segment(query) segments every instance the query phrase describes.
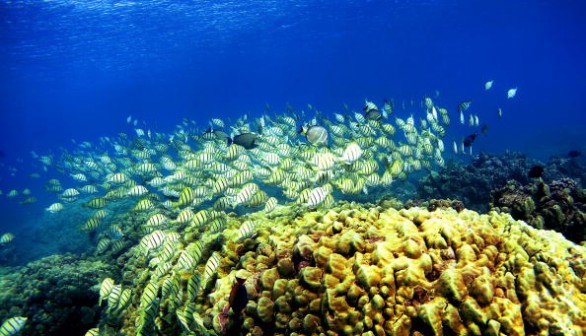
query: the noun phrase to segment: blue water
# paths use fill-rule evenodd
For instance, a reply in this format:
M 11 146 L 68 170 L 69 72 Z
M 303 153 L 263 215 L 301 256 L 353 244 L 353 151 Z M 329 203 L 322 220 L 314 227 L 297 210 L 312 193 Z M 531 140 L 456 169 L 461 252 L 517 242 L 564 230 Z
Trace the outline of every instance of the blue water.
M 447 139 L 460 139 L 472 131 L 457 125 L 456 105 L 463 100 L 473 100 L 471 108 L 489 127 L 489 133 L 475 144 L 475 151 L 501 152 L 514 149 L 541 158 L 579 148 L 585 153 L 586 40 L 585 1 L 546 1 L 264 1 L 72 1 L 0 1 L 0 190 L 5 193 L 12 188 L 30 188 L 39 201 L 33 206 L 21 206 L 0 195 L 0 232 L 29 225 L 45 214 L 43 209 L 55 200 L 42 192 L 42 185 L 52 173 L 44 174 L 29 152 L 60 153 L 59 147 L 72 148 L 72 141 L 91 141 L 133 130 L 126 122 L 127 115 L 140 120 L 140 127 L 168 133 L 184 118 L 195 119 L 203 129 L 210 117 L 230 118 L 244 114 L 261 115 L 268 104 L 273 112 L 284 112 L 287 102 L 300 111 L 309 103 L 325 114 L 341 111 L 344 103 L 357 110 L 362 107 L 365 97 L 378 103 L 392 97 L 398 105 L 414 100 L 416 105 L 427 95 L 449 110 L 454 126 Z M 516 98 L 506 98 L 508 88 L 519 87 Z M 495 80 L 492 90 L 484 91 L 484 82 Z M 41 179 L 30 179 L 29 173 L 41 172 Z M 497 119 L 497 107 L 503 108 L 503 119 Z

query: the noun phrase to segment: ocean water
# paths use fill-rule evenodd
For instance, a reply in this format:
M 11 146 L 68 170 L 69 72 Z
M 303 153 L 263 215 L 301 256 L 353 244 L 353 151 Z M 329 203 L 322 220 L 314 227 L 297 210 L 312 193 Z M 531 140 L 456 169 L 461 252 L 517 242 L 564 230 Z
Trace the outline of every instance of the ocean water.
M 200 1 L 0 1 L 0 191 L 0 231 L 19 231 L 19 244 L 29 247 L 22 236 L 43 228 L 44 208 L 54 201 L 54 196 L 42 192 L 46 179 L 61 176 L 50 168 L 46 173 L 30 153 L 59 155 L 62 148 L 73 148 L 74 144 L 120 133 L 133 133 L 134 126 L 125 122 L 128 116 L 139 121 L 138 127 L 158 132 L 170 132 L 186 117 L 205 129 L 210 118 L 234 119 L 244 114 L 257 117 L 266 112 L 283 113 L 289 103 L 296 111 L 307 110 L 308 103 L 325 116 L 343 112 L 344 103 L 351 109 L 360 111 L 366 98 L 382 105 L 383 99 L 392 99 L 398 112 L 421 104 L 423 97 L 432 97 L 436 103 L 447 108 L 453 123 L 446 138 L 446 147 L 476 130 L 458 124 L 457 106 L 461 101 L 472 100 L 471 109 L 489 129 L 475 144 L 474 152 L 501 153 L 509 149 L 542 159 L 574 149 L 585 151 L 586 121 L 583 98 L 586 91 L 586 45 L 583 38 L 586 26 L 581 16 L 586 7 L 581 1 Z M 38 202 L 23 206 L 5 197 L 10 189 L 31 189 Z M 518 88 L 516 97 L 507 99 L 509 88 Z M 486 92 L 484 82 L 494 80 L 494 86 Z M 503 111 L 502 119 L 497 116 L 498 107 Z M 36 172 L 41 178 L 30 178 Z
M 298 118 L 295 130 L 313 118 L 333 120 L 335 113 L 354 117 L 354 112 L 361 112 L 367 99 L 382 108 L 386 100 L 393 103 L 393 112 L 387 119 L 425 118 L 425 97 L 431 98 L 435 106 L 446 108 L 451 121 L 446 128 L 444 159 L 451 164 L 466 165 L 479 153 L 519 152 L 534 160 L 544 162 L 553 156 L 565 156 L 571 149 L 586 153 L 586 76 L 585 1 L 576 0 L 465 1 L 413 0 L 409 1 L 255 0 L 228 1 L 0 0 L 0 234 L 12 232 L 15 240 L 0 246 L 0 267 L 20 265 L 55 253 L 92 253 L 97 236 L 78 230 L 94 211 L 79 206 L 96 195 L 67 205 L 55 215 L 44 209 L 58 200 L 57 194 L 45 192 L 46 181 L 57 177 L 66 189 L 77 185 L 69 175 L 74 171 L 62 165 L 62 153 L 71 153 L 84 142 L 93 144 L 83 150 L 99 157 L 107 146 L 102 145 L 124 133 L 136 140 L 136 129 L 167 135 L 157 141 L 171 144 L 170 136 L 184 120 L 192 120 L 199 135 L 206 129 L 212 118 L 220 118 L 230 125 L 245 114 L 251 119 L 287 113 Z M 417 179 L 430 174 L 424 169 L 407 182 L 398 181 L 387 191 L 404 200 L 417 196 Z M 452 143 L 460 145 L 466 136 L 477 133 L 472 155 L 452 154 Z M 134 205 L 130 200 L 108 205 L 108 212 L 120 215 Z M 464 125 L 460 124 L 458 105 L 470 100 Z M 357 200 L 377 202 L 377 193 L 356 195 Z M 479 125 L 467 125 L 470 114 L 478 117 Z M 53 157 L 51 164 L 41 164 L 41 156 Z M 30 204 L 21 204 L 27 198 L 26 189 L 35 200 Z M 515 97 L 507 98 L 508 90 L 517 88 Z M 491 89 L 484 89 L 487 81 L 494 81 Z M 7 197 L 15 189 L 20 196 Z

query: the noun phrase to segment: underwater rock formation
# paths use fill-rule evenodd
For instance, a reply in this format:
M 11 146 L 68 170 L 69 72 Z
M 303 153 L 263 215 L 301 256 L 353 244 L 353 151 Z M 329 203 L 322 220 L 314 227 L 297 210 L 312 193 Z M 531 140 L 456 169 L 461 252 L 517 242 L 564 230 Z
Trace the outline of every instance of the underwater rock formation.
M 228 217 L 225 230 L 220 234 L 205 236 L 196 242 L 172 232 L 165 232 L 161 244 L 149 252 L 140 246 L 134 249 L 136 255 L 126 265 L 127 272 L 118 290 L 109 289 L 108 305 L 117 305 L 112 297 L 119 299 L 121 291 L 131 288 L 133 301 L 117 313 L 119 326 L 100 324 L 100 333 L 110 335 L 121 331 L 130 334 L 194 334 L 308 335 L 312 334 L 431 335 L 457 334 L 462 335 L 522 335 L 553 334 L 578 335 L 586 332 L 586 249 L 564 239 L 559 233 L 537 230 L 504 214 L 493 212 L 484 216 L 468 210 L 439 209 L 432 212 L 419 208 L 399 210 L 376 207 L 366 208 L 353 203 L 343 203 L 330 209 L 296 214 L 285 206 L 278 214 L 255 213 L 245 218 Z M 179 251 L 167 266 L 154 266 L 148 255 L 159 258 L 168 241 L 173 241 Z M 190 250 L 201 260 L 195 267 L 184 268 Z M 238 289 L 242 285 L 246 287 L 245 295 Z
M 465 209 L 464 205 L 461 201 L 457 200 L 443 199 L 432 199 L 428 201 L 416 200 L 411 200 L 405 203 L 404 208 L 420 207 L 425 208 L 429 211 L 434 211 L 440 208 L 443 209 L 453 209 L 459 212 Z
M 532 181 L 528 176 L 532 167 L 539 166 L 539 162 L 520 153 L 507 152 L 502 155 L 479 153 L 467 166 L 449 160 L 447 165 L 438 172 L 433 172 L 421 181 L 418 187 L 418 197 L 427 200 L 432 198 L 455 199 L 462 201 L 467 208 L 483 212 L 488 211 L 491 200 L 491 191 L 502 188 L 510 181 L 515 181 L 523 186 Z M 548 182 L 565 178 L 572 178 L 583 186 L 586 181 L 586 164 L 583 157 L 553 156 L 543 166 L 543 180 Z
M 97 292 L 91 290 L 99 280 L 106 276 L 114 276 L 117 272 L 116 268 L 101 261 L 84 259 L 71 255 L 49 256 L 20 268 L 3 268 L 0 283 L 0 321 L 16 315 L 26 316 L 29 320 L 19 335 L 81 335 L 99 320 L 97 301 L 98 296 Z
M 545 167 L 544 175 L 545 175 L 547 181 L 557 180 L 565 177 L 573 179 L 580 182 L 582 187 L 586 187 L 586 161 L 584 156 L 570 157 L 567 155 L 562 156 L 555 156 L 549 159 Z
M 511 214 L 516 219 L 523 220 L 537 228 L 554 230 L 560 232 L 568 239 L 578 243 L 586 240 L 586 190 L 582 189 L 576 181 L 568 178 L 563 178 L 549 183 L 539 182 L 522 186 L 518 183 L 513 181 L 492 193 L 493 201 L 493 206 Z
M 454 199 L 462 201 L 467 208 L 482 212 L 488 211 L 488 206 L 491 200 L 490 195 L 491 190 L 502 187 L 510 180 L 514 180 L 524 184 L 530 182 L 527 174 L 536 161 L 528 158 L 523 154 L 519 153 L 508 152 L 502 155 L 497 155 L 482 153 L 475 156 L 470 164 L 464 165 L 450 160 L 445 167 L 437 172 L 433 172 L 422 180 L 418 188 L 419 197 L 426 200 L 431 198 Z

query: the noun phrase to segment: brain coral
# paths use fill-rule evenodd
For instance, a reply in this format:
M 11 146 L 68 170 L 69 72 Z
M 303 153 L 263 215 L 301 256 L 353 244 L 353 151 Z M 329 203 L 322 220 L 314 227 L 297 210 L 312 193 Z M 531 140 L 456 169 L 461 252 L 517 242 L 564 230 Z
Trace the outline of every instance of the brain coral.
M 240 242 L 229 241 L 223 248 L 238 263 L 220 266 L 228 271 L 217 280 L 215 288 L 201 309 L 207 324 L 219 333 L 309 335 L 313 334 L 376 335 L 542 335 L 548 334 L 580 335 L 586 332 L 586 249 L 565 240 L 559 233 L 537 230 L 504 214 L 493 212 L 484 216 L 471 211 L 439 210 L 432 212 L 418 208 L 402 210 L 361 207 L 355 204 L 344 204 L 334 209 L 308 213 L 285 220 L 259 220 L 257 238 Z M 242 314 L 227 313 L 226 307 L 237 275 L 247 277 L 248 302 Z

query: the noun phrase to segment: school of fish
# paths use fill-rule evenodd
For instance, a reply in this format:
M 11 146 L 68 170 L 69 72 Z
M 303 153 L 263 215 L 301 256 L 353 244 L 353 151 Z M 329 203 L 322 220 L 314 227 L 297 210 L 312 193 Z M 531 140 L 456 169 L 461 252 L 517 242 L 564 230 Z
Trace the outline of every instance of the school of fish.
M 176 277 L 168 277 L 169 271 L 189 273 L 186 292 L 193 298 L 211 283 L 222 256 L 218 252 L 206 253 L 216 237 L 226 228 L 231 213 L 262 211 L 269 213 L 290 202 L 307 211 L 330 205 L 353 194 L 364 194 L 387 187 L 396 179 L 405 179 L 413 172 L 444 167 L 444 142 L 450 122 L 448 110 L 435 104 L 432 98 L 427 97 L 407 116 L 399 116 L 392 102 L 385 100 L 380 110 L 374 102 L 366 100 L 363 111 L 350 111 L 346 106 L 345 113 L 334 113 L 332 119 L 321 116 L 310 104 L 307 109 L 317 116 L 308 121 L 304 112 L 295 113 L 290 106 L 285 114 L 265 114 L 255 119 L 245 115 L 230 123 L 219 118 L 211 119 L 207 130 L 199 128 L 194 121 L 185 120 L 170 134 L 136 128 L 132 134 L 121 133 L 115 137 L 101 137 L 97 143 L 81 142 L 72 150 L 63 150 L 60 156 L 33 154 L 45 171 L 55 169 L 65 177 L 60 179 L 52 178 L 45 182 L 45 190 L 56 195 L 55 201 L 46 207 L 46 212 L 57 215 L 67 207 L 81 206 L 92 213 L 77 227 L 93 236 L 95 254 L 119 251 L 134 244 L 154 271 L 140 299 L 140 319 L 137 323 L 137 331 L 152 329 L 158 305 L 156 297 L 159 290 L 166 296 L 180 296 L 182 282 Z M 100 291 L 100 304 L 107 304 L 106 314 L 120 314 L 128 305 L 133 294 L 130 289 L 115 284 L 112 279 L 103 279 Z M 234 238 L 239 241 L 255 236 L 256 221 L 245 221 Z M 23 326 L 27 318 L 16 317 L 3 325 L 2 334 L 11 335 Z M 115 212 L 122 208 L 138 219 L 138 227 L 126 227 Z M 453 143 L 455 154 L 462 153 L 477 138 L 475 132 L 473 138 L 467 137 L 460 145 Z M 177 248 L 183 233 L 199 238 L 181 250 Z M 194 324 L 191 315 L 178 310 L 178 320 L 188 328 Z M 29 189 L 20 192 L 13 190 L 7 193 L 7 198 L 32 197 Z M 458 107 L 461 123 L 472 102 L 464 101 Z M 4 233 L 0 238 L 0 245 L 11 243 L 14 234 Z M 479 126 L 478 116 L 470 114 L 470 126 Z M 199 263 L 206 263 L 203 273 L 191 272 Z M 136 127 L 137 121 L 129 117 L 126 122 Z M 487 91 L 493 86 L 491 81 L 485 85 Z

